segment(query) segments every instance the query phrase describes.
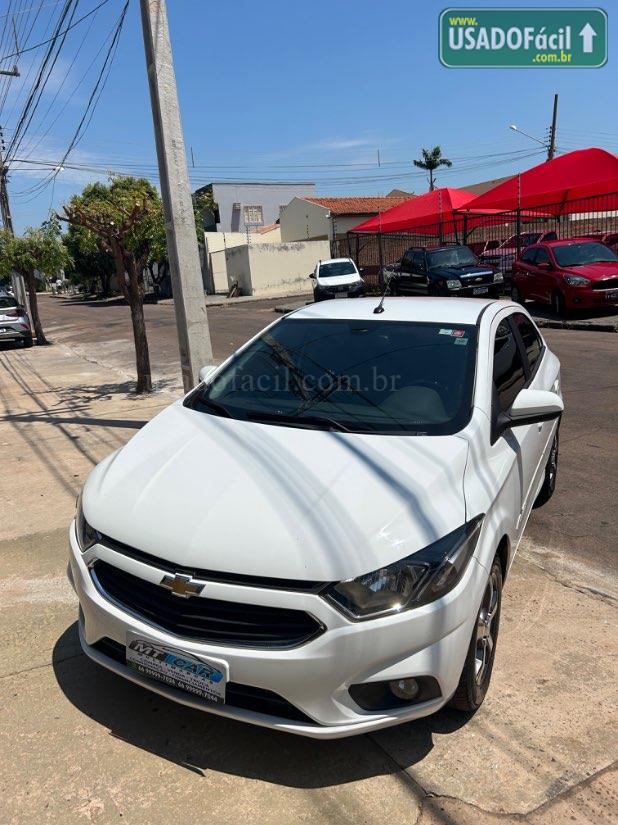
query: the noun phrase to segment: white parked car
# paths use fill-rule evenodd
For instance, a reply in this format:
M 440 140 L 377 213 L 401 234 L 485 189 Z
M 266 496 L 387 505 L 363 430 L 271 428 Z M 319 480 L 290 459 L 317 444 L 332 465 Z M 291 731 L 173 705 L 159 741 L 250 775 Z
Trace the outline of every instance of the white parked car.
M 448 702 L 466 712 L 480 707 L 489 686 L 498 634 L 502 588 L 533 505 L 545 502 L 554 492 L 558 454 L 558 425 L 561 412 L 560 364 L 523 308 L 506 300 L 387 297 L 379 314 L 374 299 L 327 302 L 302 308 L 271 325 L 208 375 L 197 388 L 159 414 L 119 450 L 101 462 L 86 481 L 70 533 L 70 577 L 80 600 L 79 634 L 85 654 L 123 677 L 186 705 L 260 725 L 319 738 L 331 738 L 369 731 L 433 713 Z
M 337 258 L 319 261 L 310 277 L 314 280 L 314 302 L 336 298 L 361 297 L 365 290 L 365 285 L 357 266 L 351 258 Z

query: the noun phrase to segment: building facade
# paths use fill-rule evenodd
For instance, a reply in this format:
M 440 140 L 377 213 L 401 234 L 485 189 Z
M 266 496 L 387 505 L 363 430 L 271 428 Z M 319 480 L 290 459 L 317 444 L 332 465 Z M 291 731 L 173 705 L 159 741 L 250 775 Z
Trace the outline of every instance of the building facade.
M 280 222 L 281 230 L 281 240 L 285 242 L 342 238 L 358 224 L 412 197 L 412 195 L 405 193 L 394 197 L 294 197 L 281 212 Z
M 309 197 L 315 195 L 315 184 L 307 181 L 253 182 L 219 182 L 215 181 L 195 191 L 195 195 L 205 192 L 211 192 L 216 206 L 215 214 L 205 214 L 204 231 L 235 232 L 252 232 L 279 220 L 281 209 L 296 197 Z

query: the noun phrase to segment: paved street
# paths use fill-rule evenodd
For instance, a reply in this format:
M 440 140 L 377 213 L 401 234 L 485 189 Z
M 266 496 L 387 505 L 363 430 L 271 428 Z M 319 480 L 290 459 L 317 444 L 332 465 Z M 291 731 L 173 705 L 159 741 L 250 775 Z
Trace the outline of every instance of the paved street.
M 372 735 L 334 742 L 314 742 L 230 722 L 171 704 L 96 667 L 80 653 L 76 631 L 77 602 L 65 578 L 67 526 L 74 509 L 75 496 L 90 468 L 171 400 L 178 387 L 173 306 L 146 306 L 154 371 L 163 389 L 146 399 L 131 396 L 132 355 L 127 306 L 67 304 L 63 299 L 44 297 L 41 311 L 55 346 L 25 350 L 0 345 L 0 426 L 2 522 L 0 548 L 0 625 L 2 701 L 0 709 L 0 807 L 2 822 L 190 823 L 203 819 L 233 825 L 243 820 L 278 825 L 306 822 L 474 825 L 486 823 L 558 825 L 568 822 L 601 825 L 615 821 L 616 784 L 615 673 L 616 642 L 615 491 L 615 357 L 618 338 L 615 334 L 548 330 L 545 336 L 562 360 L 567 412 L 563 421 L 558 489 L 550 505 L 533 513 L 521 550 L 507 583 L 494 677 L 488 698 L 480 712 L 468 721 L 447 710 L 425 720 Z M 272 302 L 211 309 L 210 316 L 217 360 L 276 317 Z

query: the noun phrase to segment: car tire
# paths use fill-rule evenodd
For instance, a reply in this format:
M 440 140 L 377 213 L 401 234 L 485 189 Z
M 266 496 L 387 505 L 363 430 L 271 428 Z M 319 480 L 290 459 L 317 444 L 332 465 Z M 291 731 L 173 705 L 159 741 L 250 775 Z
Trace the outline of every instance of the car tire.
M 559 446 L 559 430 L 557 428 L 552 444 L 547 462 L 545 468 L 544 480 L 541 488 L 533 505 L 534 508 L 541 507 L 551 499 L 555 490 L 558 468 Z
M 523 297 L 521 292 L 517 286 L 513 284 L 511 287 L 511 300 L 516 303 L 519 303 L 520 305 L 524 305 L 526 299 Z
M 484 700 L 490 683 L 497 643 L 502 599 L 502 569 L 499 559 L 495 557 L 488 579 L 476 620 L 472 636 L 457 689 L 448 703 L 450 707 L 463 712 L 472 713 L 478 710 Z
M 32 335 L 23 338 L 23 345 L 25 348 L 29 348 L 33 346 L 33 339 Z
M 551 306 L 554 313 L 560 318 L 565 317 L 566 313 L 566 304 L 565 299 L 563 293 L 556 289 L 552 294 L 551 301 Z

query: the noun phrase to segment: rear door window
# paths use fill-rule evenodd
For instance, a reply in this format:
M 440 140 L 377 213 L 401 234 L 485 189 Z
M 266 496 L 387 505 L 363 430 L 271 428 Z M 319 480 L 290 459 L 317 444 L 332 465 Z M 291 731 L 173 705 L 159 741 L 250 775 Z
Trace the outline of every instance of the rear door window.
M 541 263 L 550 263 L 550 257 L 548 251 L 542 247 L 538 247 L 535 262 L 537 266 Z
M 515 324 L 522 341 L 527 356 L 530 372 L 533 372 L 538 361 L 541 355 L 543 345 L 540 337 L 533 323 L 523 313 L 518 313 L 513 316 Z
M 494 355 L 493 378 L 497 408 L 496 412 L 508 412 L 516 396 L 524 386 L 526 379 L 523 361 L 515 335 L 506 318 L 499 325 L 496 331 L 494 347 Z

